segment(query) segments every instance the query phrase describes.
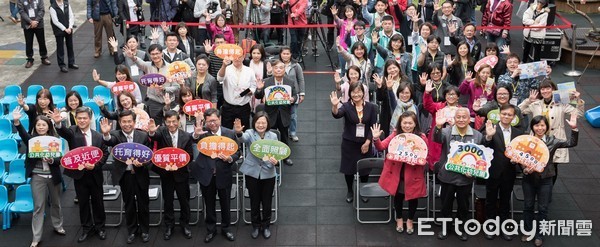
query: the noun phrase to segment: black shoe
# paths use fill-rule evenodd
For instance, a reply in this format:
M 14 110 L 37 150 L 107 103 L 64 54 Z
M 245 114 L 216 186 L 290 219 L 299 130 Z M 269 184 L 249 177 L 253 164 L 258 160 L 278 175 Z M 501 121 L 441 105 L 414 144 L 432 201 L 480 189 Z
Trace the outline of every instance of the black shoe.
M 485 239 L 490 240 L 492 240 L 496 237 L 493 235 L 485 234 L 484 237 L 485 235 Z
M 100 230 L 99 232 L 98 230 L 98 235 L 101 240 L 105 240 L 106 238 L 106 234 L 105 230 Z
M 144 243 L 145 243 L 149 241 L 149 234 L 147 233 L 143 233 L 141 234 L 142 240 Z
M 226 239 L 230 241 L 235 241 L 235 237 L 234 237 L 233 233 L 232 233 L 228 231 L 226 231 L 222 232 L 222 235 L 225 236 Z
M 444 240 L 448 238 L 448 235 L 443 233 L 444 232 L 440 232 L 437 234 L 437 238 L 441 240 Z
M 133 242 L 135 238 L 135 234 L 129 234 L 127 240 L 127 244 L 129 244 L 133 243 Z
M 81 234 L 77 241 L 79 243 L 84 242 L 88 237 L 88 233 L 84 233 L 82 234 Z
M 513 238 L 513 237 L 507 234 L 503 233 L 501 233 L 501 238 L 507 241 L 511 241 Z
M 346 196 L 346 202 L 348 203 L 352 203 L 353 199 L 353 194 L 352 192 L 348 192 Z
M 67 67 L 63 66 L 61 66 L 60 69 L 60 71 L 64 73 L 68 73 L 68 71 Z
M 192 234 L 191 230 L 187 227 L 184 226 L 183 229 L 184 236 L 186 239 L 190 239 L 192 238 Z
M 365 197 L 362 197 L 361 195 L 361 201 L 364 203 L 368 203 L 369 202 L 369 198 Z
M 289 158 L 287 159 L 285 159 L 284 162 L 287 166 L 293 166 L 293 161 Z
M 259 235 L 259 228 L 254 228 L 251 234 L 251 236 L 253 239 L 257 239 Z
M 79 202 L 77 197 L 75 197 L 73 201 L 75 203 L 73 204 L 78 204 L 78 202 Z
M 79 69 L 79 66 L 75 64 L 71 64 L 73 65 L 69 65 L 68 68 L 73 69 Z
M 466 241 L 468 240 L 468 236 L 467 234 L 463 232 L 459 237 L 460 240 L 462 241 Z
M 164 240 L 170 240 L 172 233 L 172 229 L 173 229 L 172 227 L 168 227 L 168 229 L 167 227 L 164 233 Z
M 265 239 L 269 239 L 271 237 L 271 233 L 269 229 L 270 228 L 265 228 L 263 231 L 263 236 Z
M 207 243 L 211 242 L 215 237 L 216 234 L 213 232 L 209 232 L 205 237 L 204 242 Z

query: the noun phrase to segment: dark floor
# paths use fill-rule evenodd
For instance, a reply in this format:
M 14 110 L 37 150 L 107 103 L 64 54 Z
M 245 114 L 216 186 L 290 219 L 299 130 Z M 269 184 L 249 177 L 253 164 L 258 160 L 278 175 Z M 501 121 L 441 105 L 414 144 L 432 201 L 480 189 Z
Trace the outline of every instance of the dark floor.
M 229 242 L 222 237 L 217 237 L 211 245 L 235 245 L 239 246 L 258 245 L 279 245 L 298 246 L 303 245 L 384 246 L 524 246 L 532 243 L 523 244 L 516 239 L 510 242 L 499 239 L 488 241 L 481 236 L 472 237 L 465 243 L 452 236 L 443 242 L 432 236 L 423 236 L 399 234 L 394 231 L 395 224 L 361 224 L 357 222 L 355 210 L 345 202 L 345 184 L 342 175 L 338 171 L 339 165 L 342 121 L 332 119 L 328 94 L 333 90 L 332 74 L 307 74 L 306 79 L 306 99 L 299 109 L 298 135 L 301 142 L 292 143 L 292 157 L 295 163 L 293 167 L 284 167 L 283 183 L 281 189 L 278 220 L 271 228 L 274 236 L 268 240 L 250 238 L 251 227 L 241 222 L 231 228 L 238 239 L 234 242 Z M 555 188 L 553 201 L 550 206 L 549 219 L 588 219 L 600 224 L 600 162 L 594 160 L 600 148 L 600 130 L 593 128 L 581 117 L 579 123 L 581 131 L 580 144 L 571 150 L 571 164 L 561 166 L 559 179 Z M 86 23 L 77 31 L 75 39 L 76 62 L 81 68 L 66 74 L 60 73 L 56 66 L 41 66 L 22 87 L 38 83 L 48 88 L 53 84 L 61 84 L 69 88 L 75 85 L 87 85 L 90 89 L 96 86 L 91 77 L 91 69 L 97 69 L 105 80 L 113 77 L 114 65 L 105 48 L 102 57 L 98 59 L 93 58 L 93 43 L 92 26 Z M 77 205 L 73 203 L 74 191 L 71 183 L 62 199 L 65 228 L 68 234 L 64 237 L 53 234 L 49 220 L 41 246 L 78 246 L 76 240 L 80 232 L 78 210 Z M 0 234 L 0 246 L 28 246 L 31 240 L 31 215 L 25 215 L 15 221 L 12 228 Z M 193 227 L 193 238 L 187 241 L 178 230 L 171 241 L 162 241 L 162 227 L 151 227 L 151 246 L 198 246 L 203 245 L 204 223 Z M 588 70 L 577 86 L 586 102 L 586 110 L 600 103 L 600 86 L 596 84 L 600 71 Z M 545 246 L 600 246 L 598 236 L 600 227 L 594 227 L 592 237 L 547 237 Z M 108 240 L 102 241 L 94 237 L 79 246 L 125 246 L 126 229 L 122 226 L 116 228 L 108 227 Z M 310 52 L 306 58 L 306 71 L 330 71 L 323 47 L 319 46 L 320 56 L 315 63 Z M 553 78 L 557 83 L 574 80 L 561 75 L 571 66 L 559 62 L 554 68 Z M 520 53 L 520 31 L 513 31 L 513 51 Z M 581 18 L 568 15 L 569 19 L 581 24 Z M 515 209 L 522 208 L 522 201 L 515 201 Z M 106 203 L 107 209 L 116 207 L 116 203 Z M 425 212 L 419 211 L 417 217 L 426 217 Z M 150 207 L 156 208 L 159 203 L 153 202 Z M 437 232 L 441 229 L 434 225 L 433 230 Z M 521 219 L 521 214 L 515 214 L 516 219 Z M 141 245 L 141 240 L 137 239 L 135 244 Z M 332 54 L 332 59 L 337 60 L 337 55 Z M 109 222 L 116 219 L 109 216 Z M 422 200 L 420 206 L 427 204 Z M 368 204 L 379 204 L 373 201 Z M 154 215 L 151 220 L 158 219 Z M 382 216 L 378 214 L 369 216 Z

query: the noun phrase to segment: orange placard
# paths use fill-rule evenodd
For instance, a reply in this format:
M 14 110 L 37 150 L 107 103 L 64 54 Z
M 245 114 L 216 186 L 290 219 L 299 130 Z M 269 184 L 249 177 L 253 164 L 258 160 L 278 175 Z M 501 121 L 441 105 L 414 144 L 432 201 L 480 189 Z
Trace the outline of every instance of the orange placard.
M 227 156 L 232 155 L 237 152 L 238 148 L 238 144 L 233 140 L 227 137 L 221 136 L 210 136 L 202 139 L 198 142 L 197 147 L 199 152 L 214 159 L 220 154 Z
M 223 59 L 227 59 L 231 60 L 244 56 L 244 53 L 243 49 L 239 46 L 235 44 L 225 44 L 217 46 L 214 50 L 214 54 L 218 57 Z
M 168 67 L 168 74 L 170 77 L 177 78 L 181 78 L 185 79 L 190 77 L 192 71 L 189 65 L 186 63 L 182 61 L 176 61 L 171 63 L 170 63 Z
M 195 116 L 195 113 L 199 111 L 203 113 L 206 109 L 212 108 L 212 102 L 209 101 L 204 99 L 197 99 L 187 102 L 183 107 L 183 112 L 186 114 L 190 116 Z
M 123 92 L 125 91 L 129 92 L 133 92 L 134 91 L 136 86 L 134 83 L 135 82 L 127 81 L 122 81 L 115 84 L 111 87 L 111 91 L 114 95 L 118 95 Z
M 169 171 L 175 171 L 180 168 L 184 167 L 191 161 L 190 156 L 185 150 L 171 147 L 166 147 L 168 148 L 163 148 L 158 150 L 153 153 L 152 161 L 156 166 Z

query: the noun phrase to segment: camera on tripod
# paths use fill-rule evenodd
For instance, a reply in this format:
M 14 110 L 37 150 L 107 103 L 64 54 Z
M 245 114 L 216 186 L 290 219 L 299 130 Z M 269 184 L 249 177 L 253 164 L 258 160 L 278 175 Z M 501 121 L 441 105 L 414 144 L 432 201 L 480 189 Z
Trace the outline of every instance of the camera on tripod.
M 141 7 L 137 7 L 136 14 L 138 21 L 145 21 L 143 10 L 144 9 L 140 6 Z
M 216 2 L 210 2 L 207 7 L 207 12 L 210 14 L 212 14 L 216 12 L 218 7 L 218 3 Z

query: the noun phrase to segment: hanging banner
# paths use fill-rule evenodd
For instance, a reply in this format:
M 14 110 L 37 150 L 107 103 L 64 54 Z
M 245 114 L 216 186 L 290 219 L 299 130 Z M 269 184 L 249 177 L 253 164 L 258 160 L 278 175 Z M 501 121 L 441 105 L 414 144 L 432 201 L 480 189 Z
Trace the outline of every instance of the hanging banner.
M 95 164 L 103 158 L 103 153 L 101 149 L 97 147 L 91 146 L 87 146 L 85 147 L 81 147 L 73 149 L 66 153 L 61 159 L 61 164 L 65 169 L 76 170 L 81 170 L 85 169 L 85 164 Z
M 223 136 L 210 136 L 202 139 L 198 142 L 197 147 L 200 153 L 210 157 L 213 159 L 217 158 L 219 154 L 224 154 L 222 155 L 228 156 L 232 155 L 236 153 L 238 149 L 238 144 L 233 140 L 227 137 Z
M 62 140 L 56 137 L 50 136 L 36 136 L 38 137 L 31 138 L 28 143 L 29 150 L 28 153 L 28 158 L 57 158 L 63 156 L 62 152 L 63 150 L 62 144 Z
M 168 148 L 163 148 L 158 150 L 154 152 L 152 157 L 152 161 L 154 165 L 167 171 L 175 171 L 180 168 L 184 167 L 191 161 L 190 156 L 185 150 L 171 147 L 166 147 Z
M 275 105 L 290 105 L 292 102 L 292 90 L 291 86 L 287 85 L 273 85 L 275 86 L 270 86 L 266 88 L 265 87 L 265 92 L 266 100 L 265 98 L 266 105 L 272 106 Z
M 140 163 L 145 163 L 151 161 L 153 154 L 152 150 L 146 146 L 136 143 L 120 143 L 112 148 L 111 153 L 114 158 L 128 165 L 133 164 L 132 161 L 136 160 Z
M 410 133 L 403 133 L 395 136 L 390 142 L 388 148 L 388 152 L 385 157 L 390 160 L 407 163 L 413 165 L 425 165 L 428 152 L 428 148 L 425 141 L 420 137 L 414 134 Z
M 461 174 L 465 174 L 469 173 L 471 176 L 486 179 L 489 177 L 489 168 L 491 165 L 491 161 L 493 158 L 493 149 L 476 144 L 459 142 L 455 141 L 450 143 L 450 148 L 445 166 L 446 170 L 456 172 Z
M 254 141 L 250 146 L 250 152 L 255 156 L 263 160 L 264 161 L 268 161 L 272 156 L 276 160 L 280 161 L 290 156 L 291 152 L 290 148 L 284 143 L 280 141 L 276 140 L 267 140 L 263 139 L 263 140 Z
M 549 150 L 545 143 L 540 139 L 534 136 L 528 135 L 520 135 L 512 140 L 506 148 L 505 153 L 506 157 L 510 159 L 514 162 L 523 165 L 527 169 L 531 170 L 542 173 L 549 159 Z

